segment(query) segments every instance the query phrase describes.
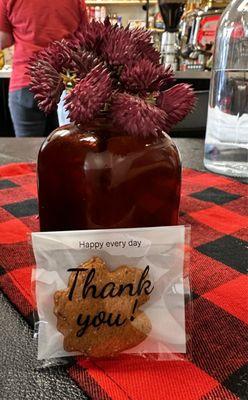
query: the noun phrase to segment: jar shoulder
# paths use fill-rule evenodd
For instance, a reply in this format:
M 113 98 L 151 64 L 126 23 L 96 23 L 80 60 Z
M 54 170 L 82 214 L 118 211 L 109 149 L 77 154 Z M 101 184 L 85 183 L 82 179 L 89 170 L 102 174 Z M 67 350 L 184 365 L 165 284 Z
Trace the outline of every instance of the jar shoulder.
M 39 154 L 38 163 L 51 161 L 54 165 L 63 163 L 65 164 L 74 160 L 82 163 L 86 161 L 100 164 L 104 163 L 106 164 L 118 162 L 124 158 L 131 160 L 154 160 L 154 162 L 165 158 L 169 161 L 172 160 L 174 164 L 180 164 L 180 157 L 178 149 L 172 139 L 166 134 L 162 134 L 158 137 L 137 137 L 125 135 L 117 130 L 109 129 L 104 130 L 103 128 L 89 126 L 84 128 L 73 125 L 67 125 L 57 129 L 51 133 L 42 145 Z

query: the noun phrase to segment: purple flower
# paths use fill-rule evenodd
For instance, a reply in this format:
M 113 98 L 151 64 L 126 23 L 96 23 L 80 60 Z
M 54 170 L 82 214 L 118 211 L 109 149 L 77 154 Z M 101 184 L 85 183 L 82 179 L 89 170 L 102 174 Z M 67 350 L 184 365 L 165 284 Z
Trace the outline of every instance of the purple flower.
M 103 64 L 99 64 L 88 73 L 85 78 L 81 80 L 67 96 L 65 100 L 66 107 L 69 112 L 70 119 L 78 124 L 86 122 L 92 120 L 101 110 L 109 99 L 111 95 L 112 91 L 112 82 L 108 71 Z
M 96 55 L 101 55 L 101 47 L 105 36 L 107 31 L 108 31 L 109 27 L 107 23 L 105 24 L 94 20 L 90 23 L 82 25 L 81 29 L 76 32 L 75 36 L 78 43 L 81 47 L 83 49 L 85 49 L 89 51 L 93 51 Z
M 169 68 L 165 69 L 164 65 L 157 65 L 146 59 L 144 59 L 134 65 L 130 67 L 128 66 L 125 67 L 120 77 L 120 80 L 126 90 L 133 93 L 137 93 L 143 96 L 148 92 L 148 93 L 159 91 L 162 85 L 164 87 L 173 81 L 173 71 Z
M 162 131 L 166 131 L 167 127 L 167 117 L 166 112 L 150 104 L 144 100 L 126 93 L 119 93 L 114 96 L 111 109 L 111 113 L 113 121 L 119 126 L 127 133 L 136 136 L 146 137 L 147 136 L 157 136 Z
M 61 95 L 64 89 L 64 86 L 62 78 L 58 72 L 54 68 L 51 64 L 44 60 L 40 60 L 32 63 L 29 67 L 29 73 L 31 78 L 30 85 L 31 90 L 34 94 L 35 99 L 37 100 L 39 108 L 46 113 L 49 113 L 55 109 L 57 105 L 60 100 Z
M 180 121 L 192 110 L 195 103 L 195 95 L 193 90 L 191 86 L 187 84 L 181 83 L 183 84 L 178 84 L 174 86 L 167 90 L 160 93 L 157 99 L 157 106 L 166 112 L 168 116 L 168 120 L 171 126 L 174 125 Z
M 78 124 L 93 120 L 101 110 L 108 110 L 115 123 L 128 134 L 143 136 L 151 135 L 156 136 L 162 131 L 168 132 L 172 126 L 184 118 L 193 107 L 196 100 L 192 89 L 189 85 L 183 84 L 172 86 L 174 79 L 173 70 L 169 67 L 165 68 L 160 62 L 160 54 L 154 47 L 151 40 L 151 33 L 143 29 L 137 29 L 121 28 L 111 25 L 108 19 L 103 23 L 94 21 L 82 25 L 75 34 L 68 39 L 57 41 L 38 53 L 30 60 L 29 73 L 31 80 L 31 89 L 37 100 L 40 108 L 47 113 L 55 109 L 64 88 L 71 90 L 66 99 L 66 105 L 71 120 Z
M 132 39 L 135 43 L 137 52 L 141 55 L 140 59 L 141 58 L 149 60 L 153 63 L 155 64 L 159 64 L 160 62 L 160 54 L 155 48 L 152 42 L 151 33 L 151 32 L 144 29 L 138 28 L 135 29 L 131 30 Z
M 76 42 L 72 40 L 68 41 L 63 39 L 61 42 L 57 41 L 53 42 L 48 48 L 42 50 L 31 59 L 31 64 L 36 62 L 36 60 L 42 60 L 52 65 L 57 72 L 66 74 L 67 70 L 72 74 L 76 74 L 78 78 L 83 78 L 86 74 L 100 62 L 93 53 L 85 50 L 82 50 Z M 37 74 L 39 73 L 37 70 Z
M 122 28 L 112 27 L 107 33 L 104 38 L 102 46 L 102 55 L 105 61 L 110 65 L 115 67 L 120 66 L 128 65 L 132 64 L 140 58 L 140 52 L 136 45 L 135 41 L 133 39 L 131 31 L 127 29 Z

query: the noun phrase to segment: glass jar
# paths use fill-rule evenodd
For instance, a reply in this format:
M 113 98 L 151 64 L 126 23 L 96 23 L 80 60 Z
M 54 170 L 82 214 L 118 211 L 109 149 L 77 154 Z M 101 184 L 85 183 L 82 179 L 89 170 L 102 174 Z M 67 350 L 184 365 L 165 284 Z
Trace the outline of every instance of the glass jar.
M 248 0 L 234 0 L 227 8 L 222 16 L 217 33 L 209 103 L 205 148 L 205 154 L 204 161 L 205 167 L 212 171 L 227 175 L 239 177 L 248 178 Z
M 181 181 L 181 164 L 179 154 L 176 146 L 168 135 L 162 134 L 157 138 L 145 138 L 128 136 L 115 130 L 108 118 L 100 118 L 85 126 L 68 125 L 57 129 L 46 139 L 40 150 L 38 160 L 38 188 L 40 227 L 42 231 L 49 231 L 118 228 L 148 227 L 153 226 L 176 225 L 178 221 Z

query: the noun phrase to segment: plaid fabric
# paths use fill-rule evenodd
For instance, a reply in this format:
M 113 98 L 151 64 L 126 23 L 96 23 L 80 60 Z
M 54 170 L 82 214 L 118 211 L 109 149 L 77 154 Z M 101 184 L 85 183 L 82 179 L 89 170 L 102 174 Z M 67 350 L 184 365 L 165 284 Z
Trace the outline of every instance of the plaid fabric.
M 68 373 L 93 400 L 220 400 L 247 399 L 246 363 L 248 358 L 247 327 L 248 279 L 245 273 L 247 261 L 248 220 L 247 211 L 247 186 L 229 178 L 187 169 L 184 171 L 181 210 L 181 223 L 192 225 L 191 273 L 194 298 L 193 347 L 193 360 L 184 362 L 176 361 L 160 362 L 143 360 L 128 356 L 122 356 L 119 360 L 105 361 L 83 361 L 78 359 L 77 363 L 68 369 Z M 27 241 L 27 233 L 38 229 L 35 174 L 35 164 L 14 164 L 0 168 L 0 282 L 2 290 L 23 316 L 32 324 L 32 311 L 34 306 L 31 294 L 31 264 Z

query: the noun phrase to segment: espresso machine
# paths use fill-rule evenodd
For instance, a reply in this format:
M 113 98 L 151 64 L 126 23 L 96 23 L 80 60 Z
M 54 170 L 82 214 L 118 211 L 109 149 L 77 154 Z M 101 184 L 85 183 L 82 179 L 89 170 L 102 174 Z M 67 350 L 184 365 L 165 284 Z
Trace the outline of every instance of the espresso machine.
M 178 50 L 179 46 L 178 42 L 179 26 L 180 20 L 183 14 L 186 0 L 158 0 L 159 8 L 165 24 L 165 31 L 162 35 L 161 47 L 161 51 L 162 61 L 164 65 L 170 65 L 175 72 L 178 68 Z
M 227 0 L 220 0 L 216 1 L 208 0 L 207 5 L 203 2 L 199 3 L 195 8 L 184 14 L 181 21 L 180 34 L 180 70 L 200 70 L 211 69 L 213 52 L 217 27 L 223 11 L 229 1 Z

